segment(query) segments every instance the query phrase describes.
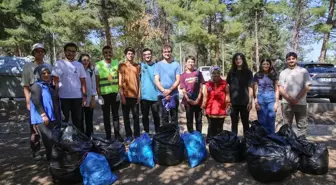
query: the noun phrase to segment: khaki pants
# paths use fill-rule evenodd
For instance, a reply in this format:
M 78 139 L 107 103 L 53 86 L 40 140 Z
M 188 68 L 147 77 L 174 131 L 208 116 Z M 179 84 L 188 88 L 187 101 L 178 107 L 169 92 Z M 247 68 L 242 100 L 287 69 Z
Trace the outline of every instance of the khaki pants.
M 305 135 L 306 135 L 307 125 L 308 127 L 308 122 L 307 105 L 296 105 L 292 106 L 286 103 L 282 103 L 282 110 L 283 120 L 284 124 L 288 124 L 291 126 L 292 126 L 294 115 L 296 121 L 298 130 L 297 133 L 298 136 Z

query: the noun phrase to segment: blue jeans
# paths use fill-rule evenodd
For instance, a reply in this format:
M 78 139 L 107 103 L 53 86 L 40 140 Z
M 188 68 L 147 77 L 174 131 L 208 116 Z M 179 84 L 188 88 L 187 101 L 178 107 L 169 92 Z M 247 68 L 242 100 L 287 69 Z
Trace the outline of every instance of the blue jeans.
M 264 127 L 269 134 L 271 134 L 275 132 L 275 124 L 276 112 L 274 111 L 275 97 L 275 93 L 273 92 L 263 92 L 260 94 L 258 94 L 258 103 L 260 107 L 260 110 L 257 112 L 258 118 L 259 123 Z

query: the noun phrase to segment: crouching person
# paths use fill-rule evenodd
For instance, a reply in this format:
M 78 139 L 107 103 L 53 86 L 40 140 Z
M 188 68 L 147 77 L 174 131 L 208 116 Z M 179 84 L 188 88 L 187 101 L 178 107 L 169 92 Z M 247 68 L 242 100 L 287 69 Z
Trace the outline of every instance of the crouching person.
M 37 125 L 38 131 L 42 138 L 43 143 L 46 149 L 46 154 L 47 160 L 50 160 L 51 154 L 51 150 L 53 145 L 52 130 L 53 126 L 54 128 L 55 123 L 60 121 L 61 117 L 58 94 L 51 86 L 50 79 L 51 81 L 51 69 L 46 65 L 39 65 L 34 71 L 35 76 L 36 74 L 37 81 L 30 87 L 31 93 L 30 111 L 31 117 L 31 124 Z

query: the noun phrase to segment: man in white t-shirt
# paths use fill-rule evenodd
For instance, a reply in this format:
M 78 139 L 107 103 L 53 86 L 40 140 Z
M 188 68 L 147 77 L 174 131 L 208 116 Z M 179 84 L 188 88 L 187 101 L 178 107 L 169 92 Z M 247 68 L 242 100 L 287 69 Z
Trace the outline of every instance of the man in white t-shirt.
M 72 122 L 75 126 L 83 132 L 84 131 L 83 124 L 81 120 L 82 109 L 82 105 L 85 105 L 87 96 L 86 91 L 86 83 L 85 81 L 86 77 L 86 73 L 84 68 L 82 64 L 75 59 L 78 48 L 75 43 L 67 43 L 64 47 L 64 51 L 66 59 L 55 62 L 54 68 L 52 72 L 54 82 L 56 86 L 59 90 L 59 94 L 61 101 L 61 107 L 64 117 L 64 122 L 69 122 L 69 114 L 71 111 L 71 116 Z

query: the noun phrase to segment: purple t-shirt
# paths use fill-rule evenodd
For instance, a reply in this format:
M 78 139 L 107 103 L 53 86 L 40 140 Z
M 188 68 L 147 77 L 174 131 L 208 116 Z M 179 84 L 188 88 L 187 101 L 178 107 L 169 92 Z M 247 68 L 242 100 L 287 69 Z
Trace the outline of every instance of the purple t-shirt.
M 204 83 L 204 79 L 201 72 L 200 72 L 196 70 L 190 73 L 185 72 L 181 75 L 180 80 L 180 87 L 181 89 L 185 89 L 188 95 L 189 99 L 196 100 L 199 94 L 200 86 Z M 183 98 L 182 102 L 184 105 L 188 105 L 188 104 L 185 98 Z M 200 102 L 201 104 L 201 101 Z
M 274 81 L 272 80 L 266 75 L 265 74 L 261 76 L 262 75 L 255 74 L 254 77 L 254 82 L 257 82 L 258 84 L 258 93 L 273 91 L 273 93 L 275 89 L 274 88 Z

